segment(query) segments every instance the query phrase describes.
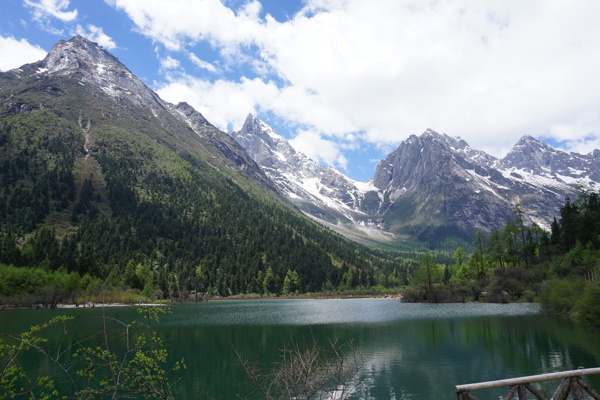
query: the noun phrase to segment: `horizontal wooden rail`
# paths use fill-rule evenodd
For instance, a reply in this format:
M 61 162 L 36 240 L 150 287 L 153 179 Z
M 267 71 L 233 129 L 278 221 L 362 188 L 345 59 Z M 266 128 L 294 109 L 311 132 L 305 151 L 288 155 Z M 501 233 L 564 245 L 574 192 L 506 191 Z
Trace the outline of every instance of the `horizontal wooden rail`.
M 459 399 L 466 398 L 474 398 L 467 394 L 474 391 L 506 387 L 510 387 L 527 386 L 531 383 L 578 377 L 589 375 L 600 374 L 600 368 L 591 368 L 587 369 L 582 369 L 552 373 L 529 376 L 485 382 L 459 385 L 454 387 Z M 465 394 L 467 396 L 461 396 L 461 394 Z

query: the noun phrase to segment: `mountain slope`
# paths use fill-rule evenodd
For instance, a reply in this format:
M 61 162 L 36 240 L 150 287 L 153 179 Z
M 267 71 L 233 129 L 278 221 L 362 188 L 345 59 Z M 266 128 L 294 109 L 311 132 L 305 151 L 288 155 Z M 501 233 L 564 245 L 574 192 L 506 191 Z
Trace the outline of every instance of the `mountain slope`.
M 137 263 L 148 266 L 163 294 L 175 292 L 182 297 L 192 288 L 192 282 L 218 294 L 280 292 L 289 270 L 298 274 L 294 290 L 305 291 L 336 287 L 346 272 L 353 270 L 357 279 L 353 284 L 369 286 L 377 270 L 388 265 L 386 261 L 357 246 L 319 227 L 297 213 L 276 191 L 272 182 L 233 139 L 210 124 L 202 115 L 186 104 L 173 105 L 163 101 L 112 56 L 97 45 L 80 37 L 56 44 L 44 60 L 0 75 L 0 155 L 2 188 L 0 194 L 0 262 L 54 269 L 61 268 L 108 279 L 113 285 L 140 286 L 135 273 Z
M 303 212 L 331 228 L 355 240 L 368 243 L 372 240 L 388 240 L 391 236 L 377 227 L 379 222 L 370 216 L 379 208 L 379 198 L 373 185 L 353 181 L 334 169 L 321 166 L 293 148 L 289 143 L 269 126 L 249 114 L 241 130 L 229 133 L 250 155 L 275 184 L 278 190 Z
M 554 149 L 531 137 L 524 136 L 502 160 L 470 147 L 464 140 L 427 130 L 420 136 L 412 135 L 377 165 L 373 178 L 365 183 L 354 182 L 336 171 L 319 166 L 300 153 L 295 152 L 285 140 L 265 124 L 249 115 L 241 131 L 230 133 L 248 152 L 287 197 L 306 213 L 355 240 L 363 240 L 367 237 L 385 244 L 398 244 L 410 239 L 433 246 L 454 247 L 471 240 L 476 230 L 487 232 L 504 224 L 514 216 L 514 207 L 518 204 L 523 210 L 527 219 L 547 229 L 567 196 L 577 196 L 577 185 L 582 184 L 595 189 L 600 181 L 600 150 L 587 155 L 569 154 Z
M 413 135 L 377 166 L 373 180 L 374 184 L 382 191 L 402 191 L 395 201 L 389 203 L 383 215 L 393 225 L 389 229 L 408 229 L 422 240 L 431 241 L 443 241 L 453 236 L 469 238 L 478 229 L 487 232 L 506 223 L 513 215 L 514 205 L 519 204 L 529 219 L 547 228 L 567 195 L 573 195 L 573 188 L 560 181 L 546 179 L 530 174 L 523 176 L 515 174 L 509 159 L 499 160 L 482 152 L 470 149 L 465 142 L 429 130 L 419 137 Z
M 162 137 L 167 130 L 172 130 L 170 145 L 181 151 L 192 149 L 210 163 L 215 160 L 217 164 L 222 163 L 236 173 L 242 173 L 270 187 L 272 185 L 252 160 L 236 142 L 206 121 L 203 116 L 184 102 L 175 106 L 164 101 L 135 76 L 113 56 L 95 44 L 77 35 L 71 40 L 58 42 L 43 60 L 0 75 L 0 90 L 6 90 L 5 85 L 27 85 L 27 89 L 35 93 L 55 94 L 47 97 L 47 103 L 39 104 L 43 107 L 59 107 L 62 115 L 73 120 L 78 120 L 80 125 L 91 122 L 117 126 L 134 117 L 139 128 L 143 128 L 147 136 Z M 10 99 L 6 105 L 8 112 L 30 111 L 39 105 L 28 106 Z M 86 102 L 87 109 L 80 107 L 76 100 L 86 92 L 91 92 L 91 97 L 98 101 Z M 188 135 L 191 129 L 197 135 Z M 110 99 L 107 104 L 105 99 Z

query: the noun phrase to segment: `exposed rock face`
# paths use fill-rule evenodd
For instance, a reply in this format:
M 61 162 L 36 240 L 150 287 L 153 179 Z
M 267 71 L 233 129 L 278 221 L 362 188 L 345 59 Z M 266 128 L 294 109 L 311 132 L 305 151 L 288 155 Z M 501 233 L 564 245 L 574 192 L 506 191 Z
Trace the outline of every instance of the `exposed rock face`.
M 498 167 L 507 170 L 511 170 L 515 173 L 521 171 L 569 184 L 579 183 L 585 185 L 593 185 L 600 182 L 600 150 L 595 150 L 591 153 L 584 155 L 559 151 L 530 136 L 524 136 L 504 158 L 498 163 Z
M 427 130 L 419 137 L 412 135 L 405 141 L 392 153 L 378 164 L 372 181 L 377 188 L 384 189 L 390 186 L 399 188 L 404 187 L 427 189 L 428 183 L 432 182 L 432 177 L 426 176 L 431 173 L 443 177 L 449 172 L 454 170 L 458 167 L 462 168 L 478 166 L 482 168 L 487 168 L 495 162 L 495 158 L 483 152 L 471 149 L 465 141 L 440 134 L 431 130 Z
M 137 106 L 151 107 L 153 112 L 164 109 L 165 103 L 158 96 L 133 74 L 115 57 L 106 51 L 100 46 L 80 36 L 76 36 L 67 41 L 61 40 L 55 44 L 44 60 L 38 63 L 39 73 L 53 74 L 67 76 L 96 85 L 111 96 L 127 99 Z
M 405 218 L 404 225 L 415 226 L 420 223 L 453 229 L 469 234 L 478 229 L 488 232 L 495 227 L 501 227 L 511 217 L 514 205 L 520 204 L 530 219 L 547 228 L 567 195 L 573 194 L 573 188 L 558 180 L 539 180 L 535 172 L 516 174 L 511 154 L 516 161 L 514 151 L 503 160 L 499 160 L 483 152 L 471 149 L 464 141 L 428 130 L 421 137 L 412 136 L 377 166 L 373 181 L 380 190 L 402 189 L 402 194 L 396 202 L 390 203 L 384 215 L 396 214 L 400 206 L 423 210 Z M 528 157 L 520 157 L 524 163 Z M 412 202 L 405 199 L 416 199 Z
M 364 218 L 363 213 L 359 210 L 363 192 L 356 187 L 357 183 L 346 177 L 335 169 L 322 167 L 311 160 L 303 154 L 298 152 L 284 139 L 266 124 L 249 114 L 240 132 L 229 132 L 262 168 L 275 184 L 281 193 L 288 197 L 297 207 L 309 214 L 326 221 L 344 224 L 352 224 L 358 218 Z
M 506 157 L 499 159 L 471 147 L 463 140 L 428 130 L 420 136 L 412 135 L 377 166 L 373 178 L 367 183 L 354 182 L 336 171 L 319 166 L 300 153 L 294 151 L 285 140 L 265 124 L 249 115 L 241 131 L 231 133 L 243 146 L 276 184 L 280 191 L 315 218 L 325 220 L 361 230 L 365 232 L 371 230 L 411 236 L 423 241 L 438 242 L 451 237 L 469 238 L 478 229 L 488 232 L 497 227 L 502 227 L 513 215 L 514 206 L 519 203 L 529 219 L 547 229 L 563 204 L 566 196 L 575 196 L 577 183 L 595 188 L 600 180 L 600 150 L 584 155 L 561 152 L 529 136 L 523 137 Z M 332 213 L 331 208 L 336 208 L 337 213 Z
M 17 80 L 42 83 L 46 90 L 56 90 L 52 84 L 61 79 L 76 82 L 80 85 L 103 93 L 113 99 L 114 109 L 121 113 L 130 113 L 139 115 L 160 125 L 169 132 L 179 132 L 190 128 L 200 139 L 209 163 L 213 160 L 215 168 L 221 168 L 225 165 L 235 171 L 250 176 L 268 188 L 275 190 L 274 186 L 252 159 L 235 140 L 209 123 L 203 116 L 187 103 L 171 104 L 163 100 L 125 67 L 120 61 L 97 44 L 78 35 L 71 39 L 58 41 L 43 60 L 0 74 L 0 88 Z

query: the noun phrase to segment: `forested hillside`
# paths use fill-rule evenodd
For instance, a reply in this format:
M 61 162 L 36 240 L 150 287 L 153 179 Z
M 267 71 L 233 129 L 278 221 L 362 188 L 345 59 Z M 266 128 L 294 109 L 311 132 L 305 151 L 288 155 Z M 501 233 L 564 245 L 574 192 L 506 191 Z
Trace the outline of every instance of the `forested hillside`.
M 473 251 L 469 254 L 460 247 L 454 252 L 452 264 L 440 264 L 426 253 L 420 260 L 420 265 L 412 276 L 413 287 L 405 292 L 405 301 L 449 302 L 456 301 L 482 301 L 497 302 L 520 301 L 540 301 L 550 312 L 567 316 L 591 325 L 600 326 L 600 194 L 582 189 L 577 199 L 573 201 L 568 197 L 560 210 L 560 217 L 552 222 L 552 232 L 546 232 L 534 223 L 529 225 L 524 222 L 523 213 L 519 206 L 514 207 L 514 217 L 501 229 L 496 229 L 488 235 L 478 232 L 473 243 Z
M 274 191 L 269 180 L 234 146 L 226 134 L 207 124 L 196 131 L 169 109 L 170 105 L 149 96 L 158 107 L 147 109 L 126 98 L 107 95 L 106 90 L 77 75 L 63 76 L 36 73 L 40 65 L 30 65 L 0 76 L 0 261 L 3 265 L 3 283 L 0 295 L 5 298 L 19 296 L 23 302 L 72 301 L 77 292 L 117 287 L 152 298 L 188 299 L 191 293 L 228 296 L 243 293 L 294 293 L 337 288 L 343 282 L 347 287 L 372 286 L 378 273 L 392 273 L 395 265 L 385 253 L 376 254 L 321 227 L 304 217 Z

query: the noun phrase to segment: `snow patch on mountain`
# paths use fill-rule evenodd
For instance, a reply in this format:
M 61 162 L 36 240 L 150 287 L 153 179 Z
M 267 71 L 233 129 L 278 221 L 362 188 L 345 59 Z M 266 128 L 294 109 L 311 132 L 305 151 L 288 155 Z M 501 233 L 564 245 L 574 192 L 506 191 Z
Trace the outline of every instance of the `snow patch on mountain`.
M 530 136 L 524 136 L 504 158 L 498 159 L 482 151 L 474 149 L 459 137 L 454 138 L 428 129 L 420 136 L 412 135 L 385 159 L 378 164 L 373 178 L 366 182 L 354 181 L 336 170 L 318 165 L 303 154 L 294 150 L 292 146 L 267 124 L 249 115 L 240 132 L 229 132 L 246 150 L 272 180 L 281 192 L 305 213 L 327 225 L 349 227 L 367 236 L 391 238 L 392 232 L 385 232 L 388 227 L 398 223 L 390 217 L 403 212 L 394 208 L 396 203 L 405 196 L 416 194 L 424 199 L 430 199 L 441 208 L 430 213 L 424 218 L 436 218 L 458 224 L 459 228 L 471 232 L 475 229 L 489 230 L 502 224 L 511 216 L 514 205 L 520 203 L 532 221 L 547 229 L 552 219 L 556 215 L 566 196 L 575 194 L 577 184 L 597 189 L 600 178 L 599 150 L 588 155 L 568 154 L 552 148 Z M 418 222 L 420 209 L 426 204 L 416 204 L 416 208 L 408 217 Z M 464 184 L 453 183 L 459 178 Z
M 368 215 L 359 207 L 366 192 L 376 190 L 375 186 L 370 182 L 357 182 L 347 177 L 335 169 L 322 166 L 316 163 L 302 153 L 297 151 L 271 127 L 249 114 L 241 130 L 229 133 L 251 156 L 271 179 L 280 191 L 302 211 L 320 220 L 348 226 L 356 226 Z M 376 229 L 371 226 L 361 226 L 361 230 Z

